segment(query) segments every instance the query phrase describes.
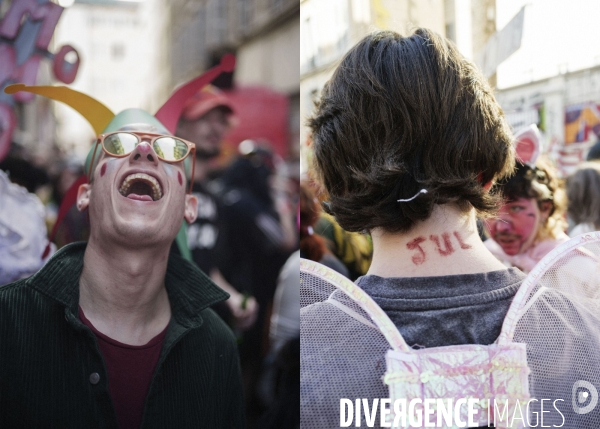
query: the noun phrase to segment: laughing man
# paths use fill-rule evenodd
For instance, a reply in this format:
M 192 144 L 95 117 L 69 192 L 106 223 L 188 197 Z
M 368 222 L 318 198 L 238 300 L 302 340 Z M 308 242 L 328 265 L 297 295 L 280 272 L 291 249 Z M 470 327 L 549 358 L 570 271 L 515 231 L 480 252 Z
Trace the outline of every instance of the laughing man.
M 50 427 L 73 428 L 239 428 L 244 426 L 243 401 L 237 350 L 231 330 L 207 307 L 228 297 L 194 265 L 168 252 L 183 220 L 192 223 L 197 216 L 197 200 L 188 190 L 186 167 L 193 158 L 194 144 L 172 136 L 159 120 L 140 110 L 130 109 L 114 117 L 92 149 L 88 164 L 89 183 L 78 187 L 77 209 L 88 210 L 91 230 L 89 242 L 72 244 L 62 248 L 36 275 L 0 288 L 0 420 L 3 427 L 17 428 Z

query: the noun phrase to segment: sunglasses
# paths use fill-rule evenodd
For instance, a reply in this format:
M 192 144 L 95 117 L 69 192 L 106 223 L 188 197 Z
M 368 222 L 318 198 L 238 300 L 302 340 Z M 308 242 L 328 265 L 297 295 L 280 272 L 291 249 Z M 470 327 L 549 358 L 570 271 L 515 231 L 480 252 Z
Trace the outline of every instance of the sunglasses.
M 92 175 L 95 156 L 99 143 L 106 155 L 117 158 L 122 158 L 131 154 L 142 141 L 148 141 L 158 158 L 166 163 L 173 164 L 184 161 L 190 154 L 195 155 L 195 144 L 176 137 L 145 132 L 121 131 L 111 133 L 102 134 L 98 137 L 90 165 L 90 181 Z M 192 191 L 195 163 L 191 161 L 192 166 L 189 193 Z

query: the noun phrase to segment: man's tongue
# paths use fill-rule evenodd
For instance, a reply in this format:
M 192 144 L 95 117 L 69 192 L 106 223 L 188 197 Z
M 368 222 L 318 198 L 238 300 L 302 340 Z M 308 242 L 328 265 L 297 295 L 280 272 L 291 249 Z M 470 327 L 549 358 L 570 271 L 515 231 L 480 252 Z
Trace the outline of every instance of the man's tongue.
M 131 193 L 127 195 L 127 198 L 135 200 L 144 201 L 153 201 L 151 197 L 148 195 L 140 195 L 133 193 Z

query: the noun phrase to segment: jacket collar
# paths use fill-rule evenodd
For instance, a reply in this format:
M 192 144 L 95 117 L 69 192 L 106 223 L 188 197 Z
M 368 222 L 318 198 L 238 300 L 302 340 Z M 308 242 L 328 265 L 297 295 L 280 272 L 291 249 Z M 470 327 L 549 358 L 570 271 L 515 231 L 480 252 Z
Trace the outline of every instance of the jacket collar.
M 218 302 L 226 300 L 229 295 L 212 282 L 197 266 L 176 255 L 170 254 L 168 263 L 165 283 L 173 315 L 181 325 L 188 327 L 198 326 L 202 321 L 200 314 L 202 310 Z M 65 305 L 73 314 L 77 314 L 79 299 L 79 280 L 83 266 L 83 259 L 87 243 L 81 242 L 67 245 L 56 252 L 43 268 L 27 280 L 28 285 L 45 295 Z

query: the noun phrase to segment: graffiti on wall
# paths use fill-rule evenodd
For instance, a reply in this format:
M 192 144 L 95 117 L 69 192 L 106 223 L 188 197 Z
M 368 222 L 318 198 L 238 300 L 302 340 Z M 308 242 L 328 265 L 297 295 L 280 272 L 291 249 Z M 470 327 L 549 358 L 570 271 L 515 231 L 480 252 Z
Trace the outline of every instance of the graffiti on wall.
M 64 9 L 60 6 L 47 0 L 13 0 L 8 10 L 0 22 L 0 161 L 6 156 L 10 147 L 12 135 L 17 123 L 13 107 L 15 102 L 27 103 L 33 99 L 34 94 L 22 92 L 9 96 L 3 91 L 6 86 L 15 83 L 23 83 L 27 85 L 35 85 L 40 62 L 45 58 L 51 61 L 54 76 L 60 81 L 68 84 L 73 82 L 77 73 L 80 62 L 79 55 L 75 49 L 68 45 L 63 46 L 55 53 L 49 52 L 48 48 L 57 23 Z
M 565 146 L 574 143 L 587 142 L 591 140 L 596 140 L 600 133 L 600 104 L 591 102 L 568 106 L 565 110 Z

